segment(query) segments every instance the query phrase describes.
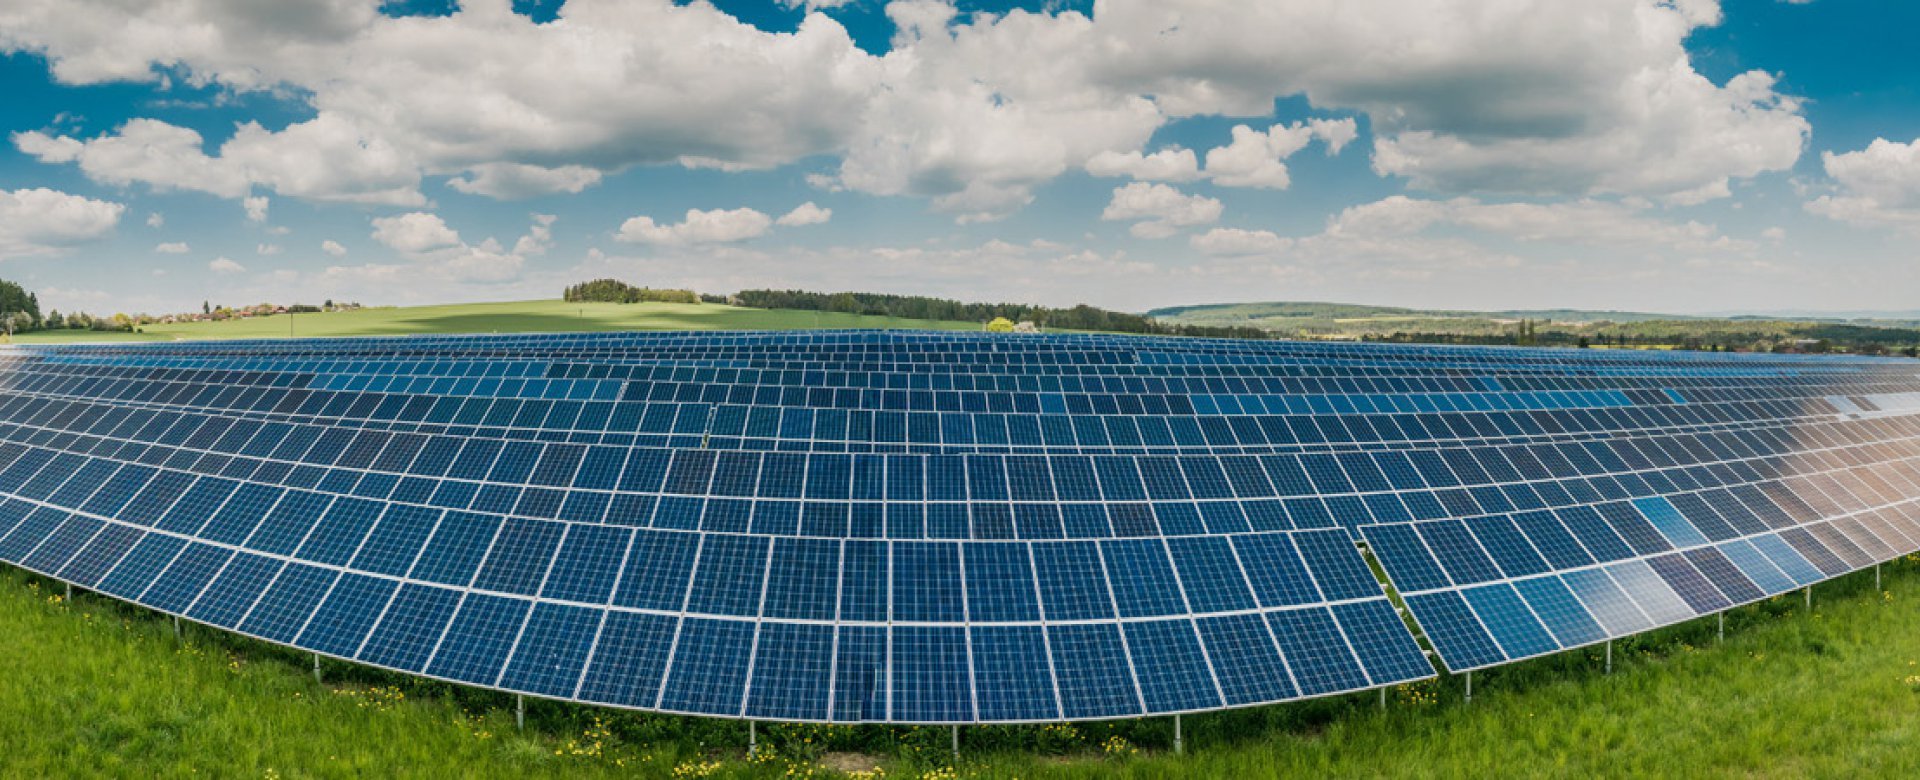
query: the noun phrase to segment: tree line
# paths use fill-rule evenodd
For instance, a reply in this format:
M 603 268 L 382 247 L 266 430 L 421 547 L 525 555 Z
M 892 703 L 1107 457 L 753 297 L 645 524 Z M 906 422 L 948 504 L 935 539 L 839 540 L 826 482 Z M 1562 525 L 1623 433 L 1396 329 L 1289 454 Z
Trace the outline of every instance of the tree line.
M 566 287 L 562 298 L 568 302 L 593 302 L 626 303 L 652 302 L 681 303 L 725 302 L 716 296 L 703 296 L 691 290 L 679 289 L 656 289 L 633 286 L 615 279 L 602 278 Z
M 11 334 L 31 331 L 65 329 L 111 331 L 133 331 L 133 321 L 124 314 L 117 314 L 110 317 L 97 317 L 80 311 L 64 315 L 55 309 L 43 315 L 36 294 L 13 282 L 0 279 L 0 331 Z
M 734 297 L 742 305 L 756 308 L 822 311 L 912 319 L 987 322 L 997 318 L 1031 322 L 1043 328 L 1164 335 L 1257 339 L 1270 338 L 1271 334 L 1258 328 L 1176 325 L 1141 315 L 1082 305 L 1064 308 L 1008 303 L 976 303 L 931 297 L 851 292 L 825 293 L 795 290 L 743 290 Z

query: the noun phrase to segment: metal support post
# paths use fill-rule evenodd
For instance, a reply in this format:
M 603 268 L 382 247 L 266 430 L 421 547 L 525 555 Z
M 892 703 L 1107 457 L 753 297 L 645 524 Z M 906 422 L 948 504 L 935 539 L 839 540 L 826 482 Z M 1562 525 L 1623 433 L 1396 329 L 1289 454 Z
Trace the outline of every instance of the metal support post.
M 1811 587 L 1810 585 L 1802 589 L 1805 599 L 1805 607 L 1808 612 L 1811 612 Z
M 1882 586 L 1881 569 L 1880 564 L 1876 564 L 1874 568 L 1875 580 L 1875 587 L 1876 591 L 1881 590 Z
M 316 683 L 323 683 L 321 664 L 321 657 L 315 652 L 312 657 L 313 661 L 312 671 Z
M 1472 690 L 1473 672 L 1470 670 L 1465 673 L 1465 702 L 1470 704 L 1472 697 Z
M 1613 642 L 1610 638 L 1606 643 L 1605 662 L 1605 673 L 1610 675 L 1613 668 Z
M 753 759 L 757 754 L 757 723 L 749 719 L 749 741 L 747 753 L 748 757 Z
M 524 696 L 520 694 L 516 694 L 515 698 L 516 702 L 516 728 L 519 730 L 524 730 L 525 713 Z
M 65 591 L 64 600 L 70 603 L 73 599 L 73 592 L 71 583 L 65 583 Z
M 951 746 L 953 757 L 958 760 L 960 752 L 960 741 L 958 725 L 951 726 Z
M 1725 612 L 1717 613 L 1718 622 L 1717 623 L 1717 630 L 1716 643 L 1724 643 L 1725 625 Z
M 180 620 L 178 616 L 173 616 L 172 620 L 174 632 L 177 641 L 183 641 L 183 637 Z
M 1174 751 L 1176 755 L 1184 754 L 1184 743 L 1182 729 L 1182 720 L 1180 714 L 1174 715 Z
M 1383 687 L 1379 689 L 1379 707 L 1384 710 L 1387 706 L 1387 689 Z

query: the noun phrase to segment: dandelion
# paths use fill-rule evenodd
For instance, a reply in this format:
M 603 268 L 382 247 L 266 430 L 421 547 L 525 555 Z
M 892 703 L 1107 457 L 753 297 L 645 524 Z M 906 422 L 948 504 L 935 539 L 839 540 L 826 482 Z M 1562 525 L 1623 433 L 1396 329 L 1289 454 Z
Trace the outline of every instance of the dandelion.
M 687 761 L 676 765 L 672 771 L 672 777 L 677 778 L 704 778 L 712 776 L 718 772 L 723 767 L 718 761 Z

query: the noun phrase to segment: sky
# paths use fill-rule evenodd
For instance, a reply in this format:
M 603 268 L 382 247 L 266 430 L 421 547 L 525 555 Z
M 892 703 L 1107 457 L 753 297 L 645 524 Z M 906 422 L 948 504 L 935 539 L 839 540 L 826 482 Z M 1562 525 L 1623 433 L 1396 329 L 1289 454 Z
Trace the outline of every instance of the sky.
M 765 287 L 865 291 L 1130 310 L 1221 301 L 1313 300 L 1445 308 L 1581 308 L 1676 312 L 1919 310 L 1920 273 L 1920 61 L 1909 50 L 1920 4 L 1863 0 L 1262 0 L 967 2 L 855 0 L 408 0 L 8 0 L 0 10 L 0 274 L 37 291 L 46 309 L 159 314 L 216 305 L 334 300 L 393 305 L 556 297 L 566 284 L 599 277 L 714 293 Z

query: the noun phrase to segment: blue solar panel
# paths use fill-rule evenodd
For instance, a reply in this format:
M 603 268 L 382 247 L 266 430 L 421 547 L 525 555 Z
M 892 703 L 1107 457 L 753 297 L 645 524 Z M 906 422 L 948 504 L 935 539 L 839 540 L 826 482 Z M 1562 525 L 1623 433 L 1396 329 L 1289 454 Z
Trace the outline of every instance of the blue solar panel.
M 1908 402 L 1920 378 L 1900 361 L 1828 357 L 1219 341 L 1110 336 L 831 331 L 794 333 L 569 334 L 5 348 L 0 356 L 0 559 L 194 620 L 341 658 L 488 687 L 631 708 L 732 717 L 839 722 L 968 723 L 1123 717 L 1259 704 L 1395 684 L 1432 675 L 1410 628 L 1424 633 L 1451 670 L 1475 669 L 1644 631 L 1814 583 L 1920 548 L 1920 420 Z M 1408 625 L 1355 544 L 1363 541 L 1409 609 Z

